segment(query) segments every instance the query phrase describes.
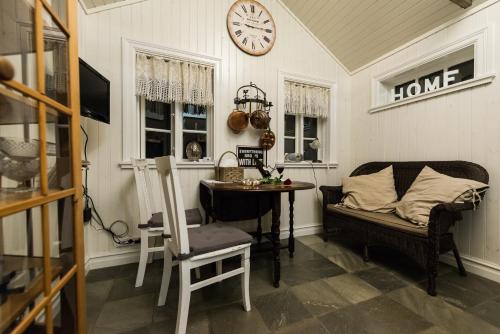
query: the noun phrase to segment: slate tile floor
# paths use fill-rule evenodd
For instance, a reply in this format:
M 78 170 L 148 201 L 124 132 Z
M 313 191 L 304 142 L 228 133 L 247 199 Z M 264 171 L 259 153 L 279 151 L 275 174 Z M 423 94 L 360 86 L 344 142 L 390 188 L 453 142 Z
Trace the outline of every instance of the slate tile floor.
M 251 287 L 252 311 L 247 313 L 242 310 L 239 276 L 192 293 L 188 333 L 210 334 L 225 333 L 249 334 L 272 333 L 331 333 L 420 333 L 424 334 L 461 333 L 500 333 L 500 284 L 470 274 L 466 278 L 459 276 L 455 267 L 442 265 L 438 279 L 438 297 L 429 297 L 425 291 L 425 274 L 411 263 L 409 259 L 392 251 L 376 248 L 371 250 L 372 263 L 363 263 L 359 245 L 336 240 L 325 243 L 317 236 L 297 237 L 295 258 L 289 258 L 286 250 L 282 251 L 282 279 L 280 289 L 275 289 L 271 284 L 271 261 L 268 253 L 252 255 L 251 274 Z M 162 261 L 156 261 L 148 266 L 143 288 L 134 288 L 136 264 L 91 271 L 87 276 L 88 300 L 88 325 L 90 333 L 173 333 L 175 328 L 178 288 L 178 277 L 174 271 L 166 306 L 157 308 L 156 304 L 161 278 Z M 202 276 L 211 275 L 213 268 L 202 268 Z M 238 263 L 230 262 L 224 264 L 225 270 Z

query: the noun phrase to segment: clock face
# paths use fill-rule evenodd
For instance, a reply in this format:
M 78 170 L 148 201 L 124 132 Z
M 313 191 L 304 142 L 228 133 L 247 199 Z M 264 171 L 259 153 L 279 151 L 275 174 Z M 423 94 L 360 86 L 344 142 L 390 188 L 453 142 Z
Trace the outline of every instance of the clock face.
M 270 51 L 274 44 L 276 37 L 276 30 L 274 21 L 268 10 L 262 5 L 256 1 L 252 0 L 239 0 L 232 5 L 227 16 L 227 23 L 228 31 L 233 41 L 240 49 L 249 54 L 258 56 L 263 55 Z

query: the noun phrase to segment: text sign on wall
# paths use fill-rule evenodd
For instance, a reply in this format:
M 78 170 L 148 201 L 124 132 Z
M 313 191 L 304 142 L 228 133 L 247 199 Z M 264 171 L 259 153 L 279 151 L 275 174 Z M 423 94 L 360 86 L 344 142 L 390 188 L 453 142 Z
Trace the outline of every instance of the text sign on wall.
M 257 160 L 263 161 L 264 157 L 264 149 L 260 147 L 244 146 L 237 146 L 237 154 L 240 165 L 240 167 L 244 167 L 248 168 L 257 166 Z
M 392 91 L 393 101 L 400 100 L 404 98 L 406 93 L 406 97 L 412 97 L 417 96 L 421 94 L 437 90 L 443 87 L 448 87 L 450 83 L 454 82 L 455 78 L 455 75 L 459 74 L 459 70 L 453 70 L 449 71 L 444 71 L 443 78 L 443 82 L 441 86 L 441 80 L 439 76 L 436 77 L 431 80 L 429 77 L 424 80 L 424 84 L 422 87 L 418 81 L 412 83 L 406 87 L 406 92 L 404 88 L 400 88 L 397 92 L 394 88 Z

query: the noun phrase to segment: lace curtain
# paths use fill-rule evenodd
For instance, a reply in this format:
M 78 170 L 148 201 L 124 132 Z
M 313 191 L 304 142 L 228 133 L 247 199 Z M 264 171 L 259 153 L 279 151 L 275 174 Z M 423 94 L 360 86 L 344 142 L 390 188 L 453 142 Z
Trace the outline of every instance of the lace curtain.
M 137 53 L 136 58 L 136 95 L 145 97 L 148 100 L 168 103 L 175 102 L 185 103 L 202 106 L 213 106 L 213 68 L 209 66 L 153 56 Z
M 311 117 L 326 118 L 328 117 L 329 111 L 330 89 L 322 87 L 303 84 L 298 82 L 285 81 L 285 113 L 293 115 L 302 115 Z

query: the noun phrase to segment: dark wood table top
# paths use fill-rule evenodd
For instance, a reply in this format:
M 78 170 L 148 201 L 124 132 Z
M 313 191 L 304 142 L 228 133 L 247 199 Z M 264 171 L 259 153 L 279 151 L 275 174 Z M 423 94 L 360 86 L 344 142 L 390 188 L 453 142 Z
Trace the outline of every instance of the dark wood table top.
M 208 182 L 202 179 L 201 183 L 211 190 L 218 191 L 246 192 L 287 192 L 299 190 L 304 190 L 313 189 L 316 187 L 313 183 L 297 181 L 292 181 L 292 184 L 288 185 L 281 184 L 277 185 L 271 184 L 263 184 L 255 186 L 244 185 L 240 183 L 220 183 Z

